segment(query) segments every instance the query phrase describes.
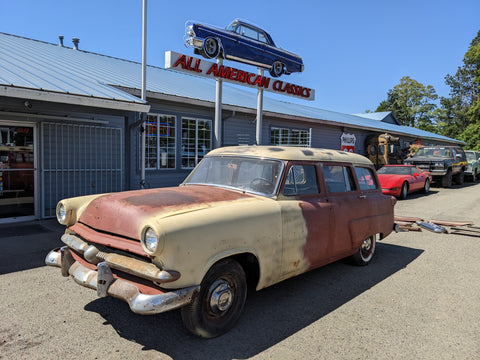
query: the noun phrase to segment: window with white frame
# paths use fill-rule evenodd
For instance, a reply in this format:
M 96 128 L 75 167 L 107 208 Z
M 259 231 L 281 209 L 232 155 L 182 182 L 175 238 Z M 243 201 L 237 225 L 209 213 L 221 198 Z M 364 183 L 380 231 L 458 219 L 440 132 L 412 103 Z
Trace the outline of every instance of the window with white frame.
M 211 150 L 212 142 L 211 138 L 212 136 L 212 121 L 210 120 L 187 118 L 182 118 L 182 125 L 181 129 L 182 131 L 181 158 L 182 168 L 193 168 L 205 156 L 207 152 Z
M 311 142 L 310 139 L 310 130 L 300 129 L 292 129 L 288 128 L 272 127 L 270 141 L 272 145 L 279 145 L 277 146 L 286 145 L 291 145 L 298 146 L 309 147 Z
M 146 169 L 174 169 L 176 161 L 176 147 L 175 128 L 176 116 L 149 114 L 147 118 L 145 131 L 146 133 L 146 144 L 145 165 Z

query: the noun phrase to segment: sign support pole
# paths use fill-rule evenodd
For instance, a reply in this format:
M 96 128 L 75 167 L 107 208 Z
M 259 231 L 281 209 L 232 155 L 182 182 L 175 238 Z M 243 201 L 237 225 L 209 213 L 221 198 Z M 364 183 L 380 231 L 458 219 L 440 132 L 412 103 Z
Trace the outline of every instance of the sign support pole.
M 214 142 L 214 148 L 218 148 L 222 146 L 222 97 L 223 81 L 217 77 L 216 82 L 216 92 L 215 109 L 215 113 Z M 223 64 L 223 59 L 219 57 L 217 60 L 218 68 Z
M 146 99 L 146 47 L 147 25 L 147 0 L 143 0 L 142 19 L 142 80 L 141 99 L 145 101 Z M 145 171 L 146 149 L 146 125 L 143 121 L 140 128 L 141 130 L 141 165 L 140 163 L 141 170 L 140 188 L 145 188 L 146 181 L 145 180 Z M 146 113 L 141 113 L 142 120 L 146 119 Z
M 257 106 L 256 127 L 256 145 L 262 145 L 262 136 L 263 114 L 263 88 L 259 87 L 258 89 L 257 96 Z M 264 69 L 259 68 L 258 74 L 262 77 L 264 76 Z

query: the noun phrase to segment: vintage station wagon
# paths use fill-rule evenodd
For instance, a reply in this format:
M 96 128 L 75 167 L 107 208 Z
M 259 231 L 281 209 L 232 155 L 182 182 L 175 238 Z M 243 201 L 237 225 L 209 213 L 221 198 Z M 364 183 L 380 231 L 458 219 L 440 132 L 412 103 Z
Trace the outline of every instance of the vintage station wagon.
M 341 151 L 305 148 L 265 146 L 238 146 L 213 150 L 204 158 L 179 187 L 149 189 L 80 197 L 62 200 L 57 207 L 58 221 L 68 227 L 62 239 L 65 246 L 51 251 L 46 258 L 46 265 L 61 267 L 63 276 L 71 276 L 78 284 L 97 290 L 98 296 L 112 296 L 126 301 L 133 312 L 140 314 L 156 314 L 180 307 L 184 325 L 195 334 L 206 338 L 220 335 L 232 327 L 240 317 L 248 289 L 260 289 L 342 258 L 349 257 L 357 265 L 366 265 L 372 260 L 377 239 L 382 239 L 394 231 L 394 212 L 395 198 L 381 194 L 373 164 L 366 157 Z

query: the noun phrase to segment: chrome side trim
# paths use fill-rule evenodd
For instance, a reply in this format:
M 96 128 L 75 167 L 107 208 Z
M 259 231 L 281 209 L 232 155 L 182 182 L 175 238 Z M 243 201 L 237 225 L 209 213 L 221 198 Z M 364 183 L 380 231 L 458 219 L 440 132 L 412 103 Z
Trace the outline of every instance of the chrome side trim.
M 135 284 L 126 281 L 121 279 L 114 279 L 109 285 L 106 290 L 106 295 L 120 299 L 128 303 L 131 310 L 135 313 L 144 315 L 161 313 L 181 307 L 190 303 L 195 295 L 201 290 L 199 285 L 155 295 L 142 294 Z M 99 290 L 99 272 L 86 268 L 78 262 L 74 262 L 68 269 L 68 273 L 74 280 L 78 284 L 91 289 L 97 290 L 97 293 L 103 294 L 103 290 Z M 61 256 L 57 249 L 53 249 L 46 257 L 45 262 L 48 266 L 62 267 Z M 100 282 L 104 280 L 100 275 Z M 100 265 L 100 267 L 109 265 Z

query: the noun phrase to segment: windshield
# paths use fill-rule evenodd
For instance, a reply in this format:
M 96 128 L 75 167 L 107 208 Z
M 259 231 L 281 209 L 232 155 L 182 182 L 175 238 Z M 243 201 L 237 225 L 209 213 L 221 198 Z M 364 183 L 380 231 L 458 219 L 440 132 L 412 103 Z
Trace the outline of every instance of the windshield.
M 267 196 L 273 196 L 276 192 L 283 167 L 283 163 L 278 160 L 274 160 L 234 156 L 211 156 L 203 159 L 196 168 L 192 171 L 183 184 L 199 184 L 219 186 L 231 188 L 243 191 L 251 192 Z
M 467 160 L 471 161 L 475 161 L 476 159 L 475 153 L 471 152 L 465 152 Z
M 415 155 L 415 157 L 420 156 L 424 156 L 443 157 L 450 157 L 450 149 L 448 148 L 424 148 L 426 147 L 418 149 L 418 150 Z
M 385 166 L 383 167 L 377 171 L 377 174 L 385 174 L 404 175 L 411 175 L 412 171 L 413 168 L 404 166 Z

